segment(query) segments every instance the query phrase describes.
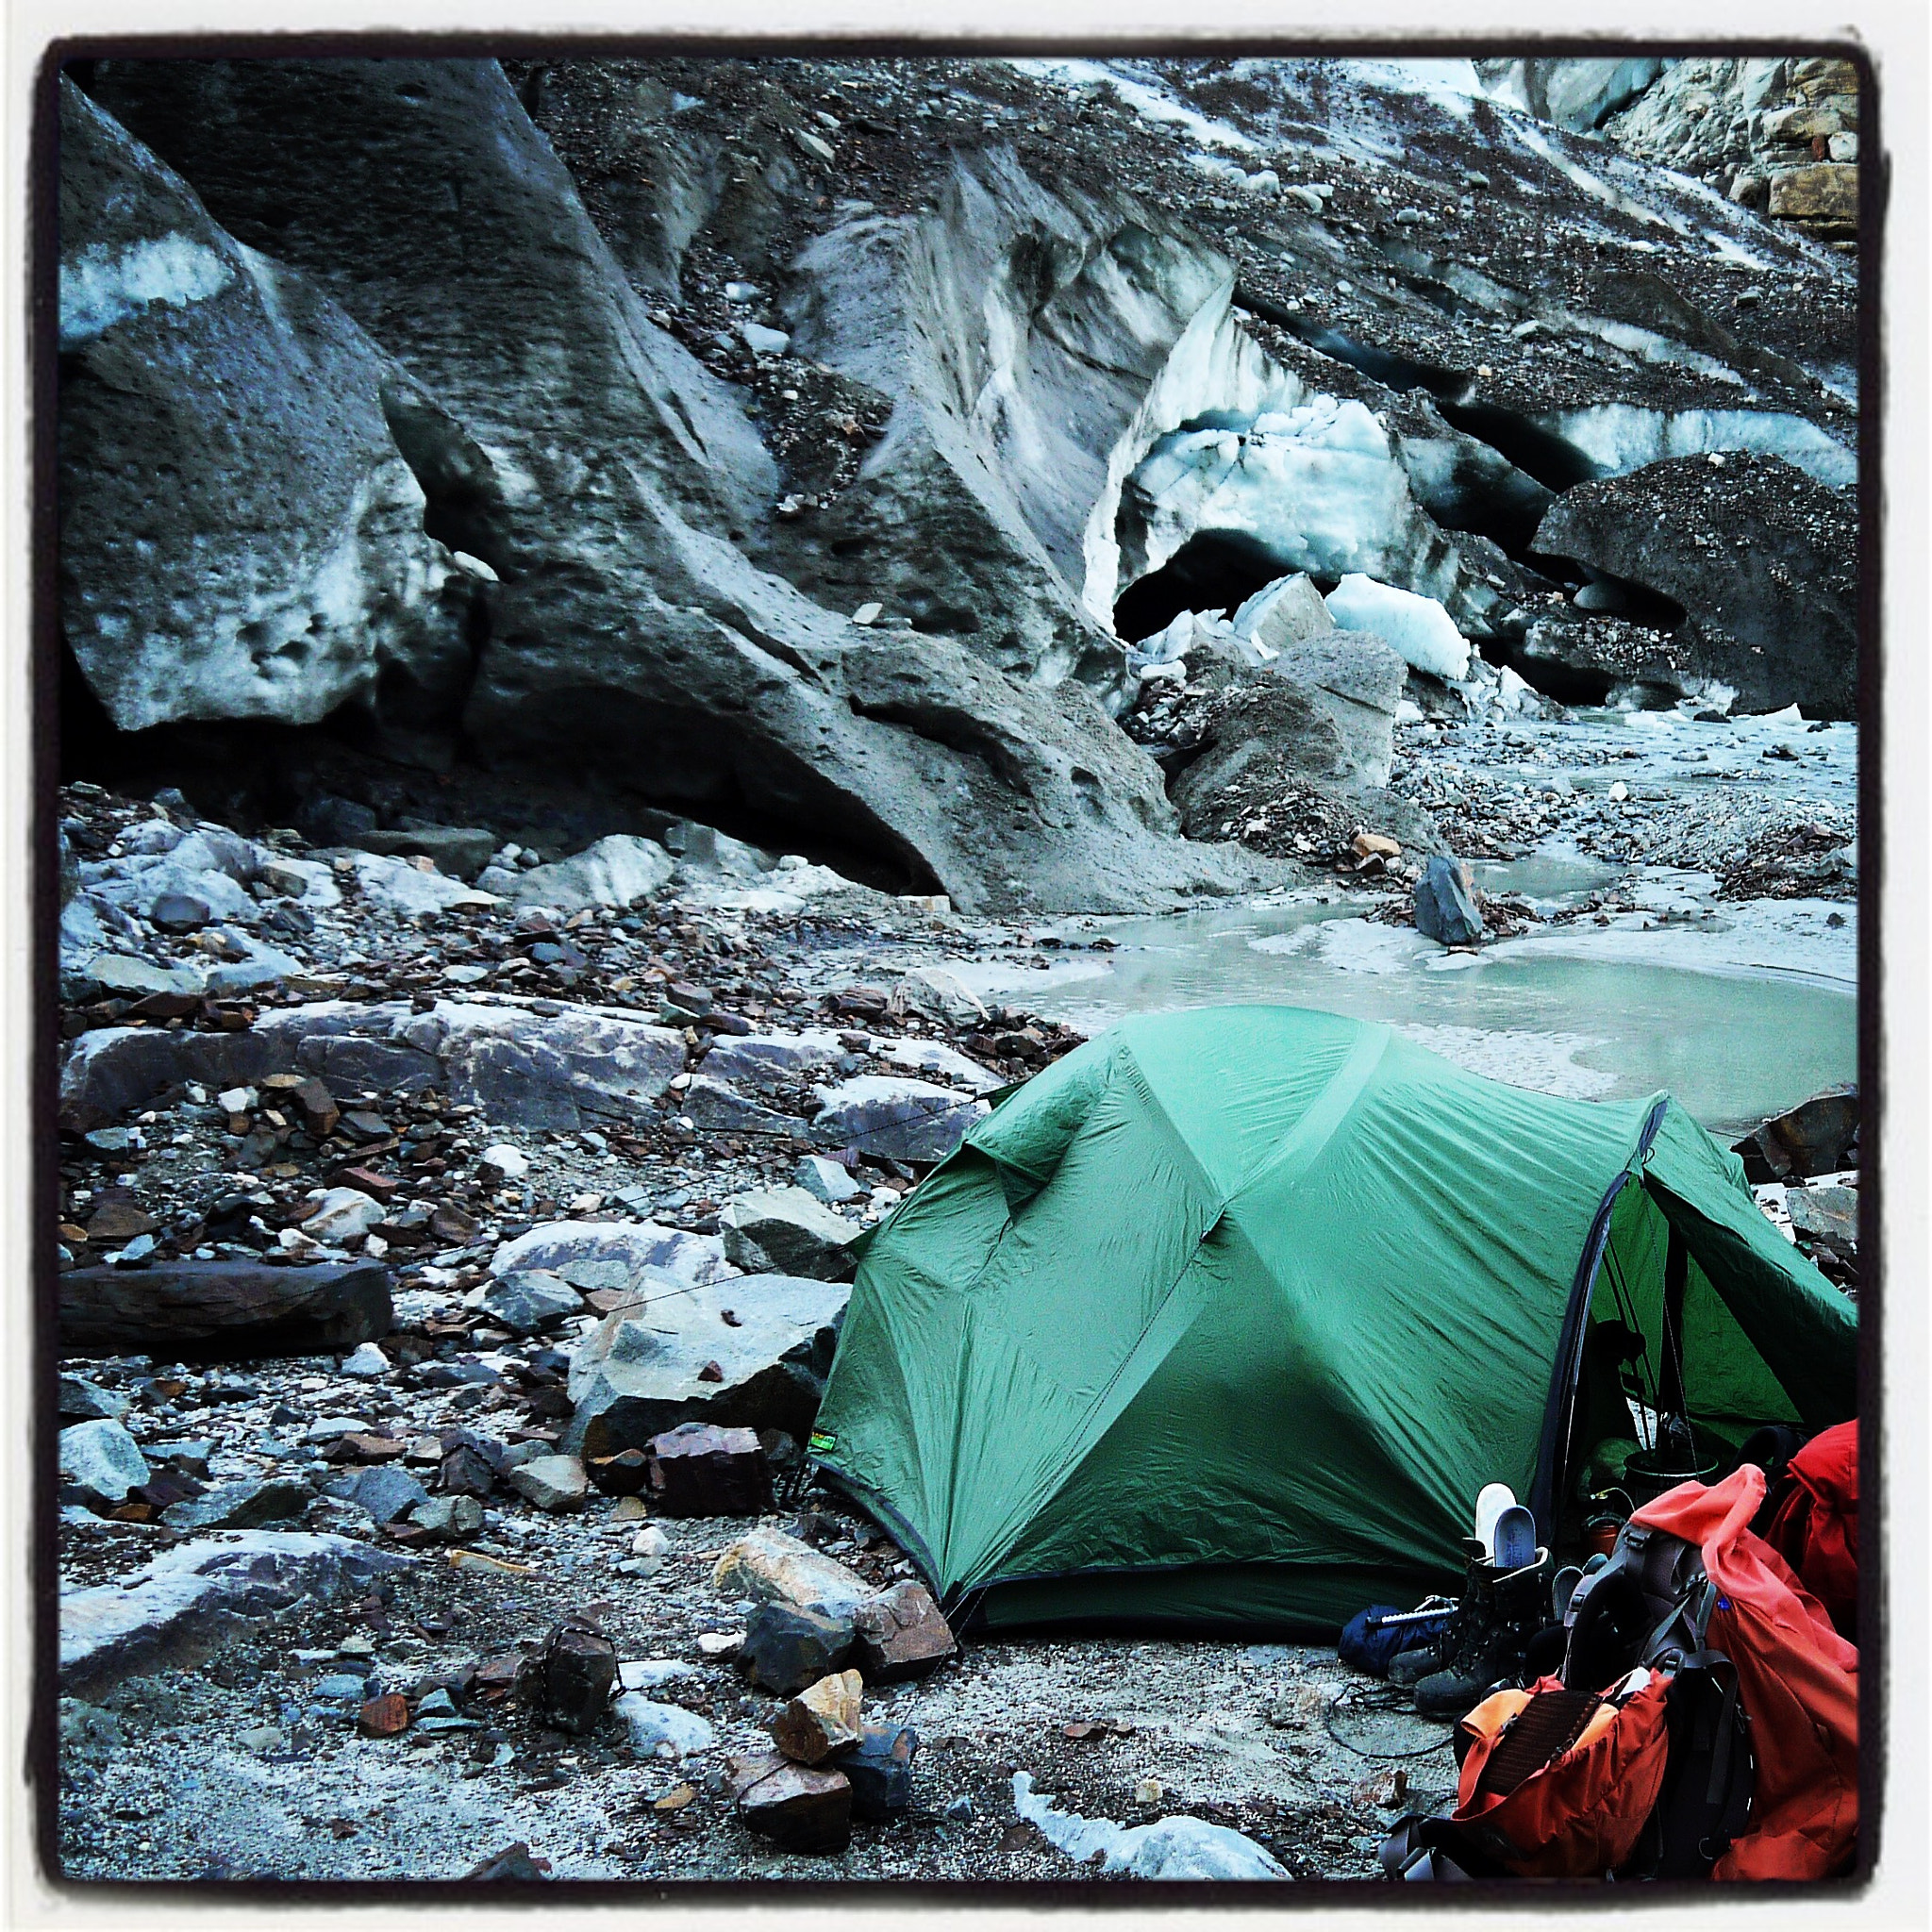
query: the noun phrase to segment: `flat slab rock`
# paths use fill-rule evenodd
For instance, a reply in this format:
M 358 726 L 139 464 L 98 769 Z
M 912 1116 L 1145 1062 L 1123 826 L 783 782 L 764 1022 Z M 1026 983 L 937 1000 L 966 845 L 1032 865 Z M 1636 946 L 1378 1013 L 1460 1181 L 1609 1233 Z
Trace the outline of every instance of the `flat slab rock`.
M 375 1575 L 407 1567 L 413 1559 L 341 1536 L 292 1531 L 256 1530 L 218 1539 L 197 1540 L 162 1552 L 131 1579 L 63 1591 L 59 1599 L 59 1686 L 63 1693 L 93 1696 L 130 1677 L 194 1663 L 247 1626 L 247 1621 L 271 1615 L 305 1599 L 330 1601 L 342 1590 L 363 1590 Z
M 273 1266 L 250 1262 L 180 1260 L 137 1269 L 107 1266 L 71 1270 L 59 1277 L 60 1346 L 65 1354 L 148 1353 L 163 1359 L 238 1360 L 326 1353 L 353 1347 L 389 1333 L 393 1322 L 390 1272 L 381 1262 Z

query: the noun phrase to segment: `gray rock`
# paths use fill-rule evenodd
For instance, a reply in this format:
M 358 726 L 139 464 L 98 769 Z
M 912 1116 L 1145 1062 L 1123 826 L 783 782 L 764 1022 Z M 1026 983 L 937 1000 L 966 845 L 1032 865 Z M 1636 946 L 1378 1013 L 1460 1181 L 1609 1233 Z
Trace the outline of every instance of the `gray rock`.
M 572 1511 L 583 1507 L 591 1490 L 582 1461 L 575 1455 L 544 1455 L 508 1470 L 507 1478 L 511 1487 L 538 1508 L 551 1512 Z
M 360 851 L 353 856 L 354 873 L 365 902 L 379 910 L 408 918 L 464 906 L 485 906 L 493 903 L 492 896 L 433 869 L 425 871 L 406 860 Z
M 857 1266 L 848 1249 L 860 1231 L 857 1224 L 846 1221 L 801 1187 L 786 1187 L 741 1195 L 727 1203 L 718 1217 L 727 1260 L 749 1273 L 798 1275 L 828 1280 L 849 1280 Z
M 793 1174 L 798 1186 L 818 1200 L 835 1206 L 858 1198 L 864 1191 L 842 1164 L 826 1157 L 813 1155 L 801 1158 Z
M 429 1500 L 428 1492 L 415 1477 L 394 1464 L 378 1464 L 328 1479 L 323 1492 L 354 1504 L 380 1525 L 394 1522 Z
M 214 1541 L 192 1541 L 161 1553 L 134 1576 L 105 1585 L 63 1591 L 59 1600 L 59 1682 L 62 1690 L 94 1697 L 130 1676 L 194 1665 L 250 1624 L 306 1600 L 329 1601 L 342 1589 L 362 1591 L 374 1577 L 407 1568 L 410 1559 L 341 1536 L 258 1530 Z
M 688 1421 L 758 1429 L 775 1428 L 803 1440 L 817 1411 L 849 1289 L 841 1285 L 781 1275 L 751 1275 L 668 1293 L 633 1312 L 617 1309 L 579 1342 L 572 1359 L 568 1387 L 575 1410 L 564 1443 L 592 1457 L 646 1446 L 653 1437 Z M 716 1380 L 703 1374 L 715 1363 Z
M 516 1335 L 533 1334 L 582 1310 L 582 1294 L 558 1274 L 545 1270 L 519 1269 L 504 1274 L 465 1297 L 466 1306 L 476 1307 Z
M 982 1001 L 953 973 L 938 965 L 922 965 L 908 970 L 892 987 L 890 1008 L 894 1014 L 919 1013 L 955 1025 L 985 1024 L 989 1014 Z
M 597 1290 L 635 1290 L 641 1297 L 718 1280 L 728 1273 L 720 1238 L 689 1234 L 647 1222 L 634 1224 L 563 1221 L 542 1224 L 500 1245 L 491 1258 L 491 1273 L 499 1277 L 520 1270 L 549 1271 L 585 1293 Z
M 744 1641 L 734 1660 L 734 1668 L 756 1686 L 778 1696 L 791 1696 L 844 1667 L 856 1637 L 850 1610 L 837 1614 L 774 1600 L 759 1603 L 747 1619 Z
M 797 1118 L 779 1111 L 707 1074 L 694 1075 L 682 1092 L 671 1095 L 668 1103 L 675 1113 L 690 1120 L 696 1128 L 750 1133 L 790 1134 L 801 1125 Z
M 131 1407 L 131 1398 L 76 1375 L 64 1374 L 58 1379 L 58 1413 L 64 1421 L 119 1420 Z
M 681 1757 L 708 1751 L 715 1746 L 716 1735 L 712 1725 L 704 1717 L 677 1706 L 650 1700 L 638 1690 L 626 1690 L 616 1699 L 613 1707 L 628 1727 L 631 1747 L 640 1755 Z
M 426 856 L 434 860 L 439 870 L 459 879 L 474 882 L 497 847 L 496 835 L 485 828 L 441 826 L 378 830 L 372 826 L 341 841 L 380 856 L 392 857 Z
M 860 1152 L 908 1161 L 936 1162 L 954 1151 L 974 1122 L 989 1110 L 986 1102 L 926 1082 L 876 1075 L 857 1075 L 834 1087 L 816 1090 L 820 1107 L 811 1128 L 824 1145 L 857 1147 Z
M 1446 945 L 1473 943 L 1486 935 L 1468 868 L 1465 863 L 1437 855 L 1429 858 L 1414 890 L 1415 924 L 1421 934 Z
M 408 1520 L 439 1541 L 454 1543 L 467 1541 L 480 1532 L 485 1519 L 484 1506 L 476 1497 L 464 1493 L 439 1495 L 416 1506 Z
M 717 1039 L 702 1062 L 706 1078 L 764 1092 L 796 1084 L 837 1060 L 844 1050 L 836 1032 L 826 1028 L 810 1028 L 795 1034 L 753 1034 Z
M 58 1464 L 61 1482 L 81 1491 L 91 1501 L 116 1506 L 126 1500 L 130 1489 L 147 1482 L 152 1472 L 129 1432 L 116 1420 L 104 1418 L 73 1424 L 58 1431 Z
M 327 1245 L 348 1246 L 361 1241 L 384 1216 L 385 1209 L 370 1195 L 353 1188 L 342 1187 L 325 1190 L 313 1212 L 300 1224 L 301 1231 L 310 1239 Z
M 629 835 L 609 835 L 572 858 L 539 866 L 517 874 L 512 888 L 505 894 L 520 904 L 544 906 L 563 915 L 591 907 L 626 908 L 658 890 L 670 881 L 675 865 L 669 854 L 654 841 Z
M 169 1527 L 179 1530 L 253 1528 L 300 1519 L 314 1497 L 307 1484 L 291 1479 L 266 1479 L 223 1484 L 192 1499 L 168 1506 L 161 1513 L 161 1522 Z
M 139 958 L 117 954 L 100 954 L 89 961 L 85 972 L 106 993 L 140 997 L 151 992 L 197 993 L 201 991 L 201 976 L 191 969 L 162 968 Z
M 390 1372 L 391 1363 L 373 1340 L 360 1344 L 339 1363 L 338 1374 L 371 1381 L 379 1379 Z
M 149 907 L 147 916 L 152 924 L 165 931 L 179 934 L 192 931 L 208 924 L 213 915 L 207 901 L 197 896 L 176 891 L 166 891 L 157 895 Z
M 117 725 L 128 731 L 183 717 L 256 717 L 307 724 L 373 688 L 382 664 L 455 698 L 467 655 L 461 629 L 469 589 L 424 527 L 424 496 L 385 423 L 385 401 L 399 374 L 346 314 L 284 260 L 242 248 L 211 220 L 192 190 L 70 82 L 61 84 L 61 349 L 72 360 L 61 396 L 62 627 L 84 676 Z

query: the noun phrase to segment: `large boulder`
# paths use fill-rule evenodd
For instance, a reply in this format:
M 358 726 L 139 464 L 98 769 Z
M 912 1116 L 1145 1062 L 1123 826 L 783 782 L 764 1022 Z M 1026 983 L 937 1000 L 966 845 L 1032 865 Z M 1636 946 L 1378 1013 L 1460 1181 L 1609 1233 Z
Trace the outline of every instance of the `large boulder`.
M 186 183 L 65 79 L 60 82 L 60 594 L 62 628 L 87 682 L 117 726 L 130 731 L 177 718 L 250 717 L 305 724 L 373 691 L 386 668 L 454 699 L 468 673 L 463 625 L 474 582 L 424 528 L 425 496 L 388 427 L 385 398 L 410 386 L 351 317 L 307 277 L 225 234 Z
M 719 1214 L 726 1258 L 746 1272 L 789 1274 L 830 1280 L 849 1280 L 858 1266 L 850 1248 L 861 1230 L 799 1186 L 757 1191 L 735 1198 Z
M 1577 486 L 1559 498 L 1538 529 L 1536 549 L 1656 592 L 1682 607 L 1699 641 L 1701 665 L 1737 690 L 1739 709 L 1762 712 L 1796 703 L 1810 717 L 1843 719 L 1856 714 L 1857 674 L 1857 577 L 1858 550 L 1857 504 L 1852 491 L 1832 490 L 1777 457 L 1733 454 L 1719 460 L 1684 457 Z
M 816 1414 L 850 1288 L 826 1282 L 768 1274 L 680 1289 L 672 1281 L 645 1288 L 639 1307 L 613 1311 L 579 1343 L 573 1357 L 567 1388 L 575 1408 L 562 1445 L 591 1459 L 645 1446 L 653 1437 L 689 1421 L 756 1429 L 777 1428 L 803 1441 Z
M 390 1271 L 375 1259 L 298 1267 L 230 1260 L 170 1260 L 137 1269 L 109 1266 L 73 1269 L 59 1275 L 59 1335 L 62 1353 L 91 1355 L 142 1352 L 168 1360 L 246 1360 L 317 1354 L 349 1348 L 389 1333 L 392 1321 Z

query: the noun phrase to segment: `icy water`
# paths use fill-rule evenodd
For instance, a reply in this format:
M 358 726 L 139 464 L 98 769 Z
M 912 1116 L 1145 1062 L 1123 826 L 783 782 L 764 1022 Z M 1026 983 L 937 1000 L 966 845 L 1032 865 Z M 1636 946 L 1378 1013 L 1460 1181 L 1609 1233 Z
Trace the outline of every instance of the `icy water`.
M 1075 944 L 1104 932 L 1116 951 L 1062 953 L 1044 970 L 992 959 L 952 967 L 977 989 L 1094 1032 L 1130 1014 L 1211 1004 L 1291 1003 L 1388 1023 L 1470 1069 L 1526 1087 L 1585 1098 L 1626 1097 L 1666 1088 L 1713 1131 L 1740 1131 L 1827 1084 L 1856 1077 L 1857 1009 L 1852 929 L 1827 926 L 1833 908 L 1810 901 L 1740 909 L 1737 917 L 1712 919 L 1672 874 L 1658 874 L 1645 893 L 1649 908 L 1608 927 L 1563 925 L 1495 945 L 1476 957 L 1446 954 L 1410 929 L 1365 921 L 1354 907 L 1302 899 L 1137 920 L 1081 921 L 1063 929 Z M 1583 860 L 1542 857 L 1482 869 L 1487 889 L 1520 891 L 1551 906 L 1602 883 L 1611 873 Z

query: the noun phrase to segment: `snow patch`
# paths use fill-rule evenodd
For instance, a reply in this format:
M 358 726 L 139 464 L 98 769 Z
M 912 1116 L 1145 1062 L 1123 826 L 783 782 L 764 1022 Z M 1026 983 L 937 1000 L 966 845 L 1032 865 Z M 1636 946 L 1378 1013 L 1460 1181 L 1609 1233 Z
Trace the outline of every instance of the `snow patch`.
M 1441 603 L 1358 574 L 1347 574 L 1325 601 L 1336 625 L 1341 629 L 1373 632 L 1381 637 L 1413 668 L 1451 681 L 1462 678 L 1469 668 L 1469 646 Z
M 1137 76 L 1123 64 L 1074 58 L 1016 58 L 1011 64 L 1024 73 L 1077 86 L 1109 85 L 1133 110 L 1151 124 L 1182 125 L 1198 142 L 1245 153 L 1261 153 L 1260 144 L 1226 123 L 1208 117 L 1179 100 L 1158 83 Z
M 1012 1777 L 1017 1817 L 1032 1824 L 1061 1852 L 1080 1865 L 1100 1855 L 1102 1871 L 1150 1880 L 1286 1880 L 1290 1874 L 1269 1852 L 1241 1833 L 1185 1815 L 1163 1818 L 1151 1824 L 1124 1828 L 1106 1819 L 1091 1820 L 1059 1810 L 1033 1792 L 1031 1775 L 1021 1771 Z
M 59 338 L 62 350 L 76 348 L 94 340 L 120 322 L 158 303 L 179 308 L 221 291 L 234 277 L 234 270 L 214 250 L 178 232 L 117 247 L 102 242 L 91 243 L 59 268 Z

